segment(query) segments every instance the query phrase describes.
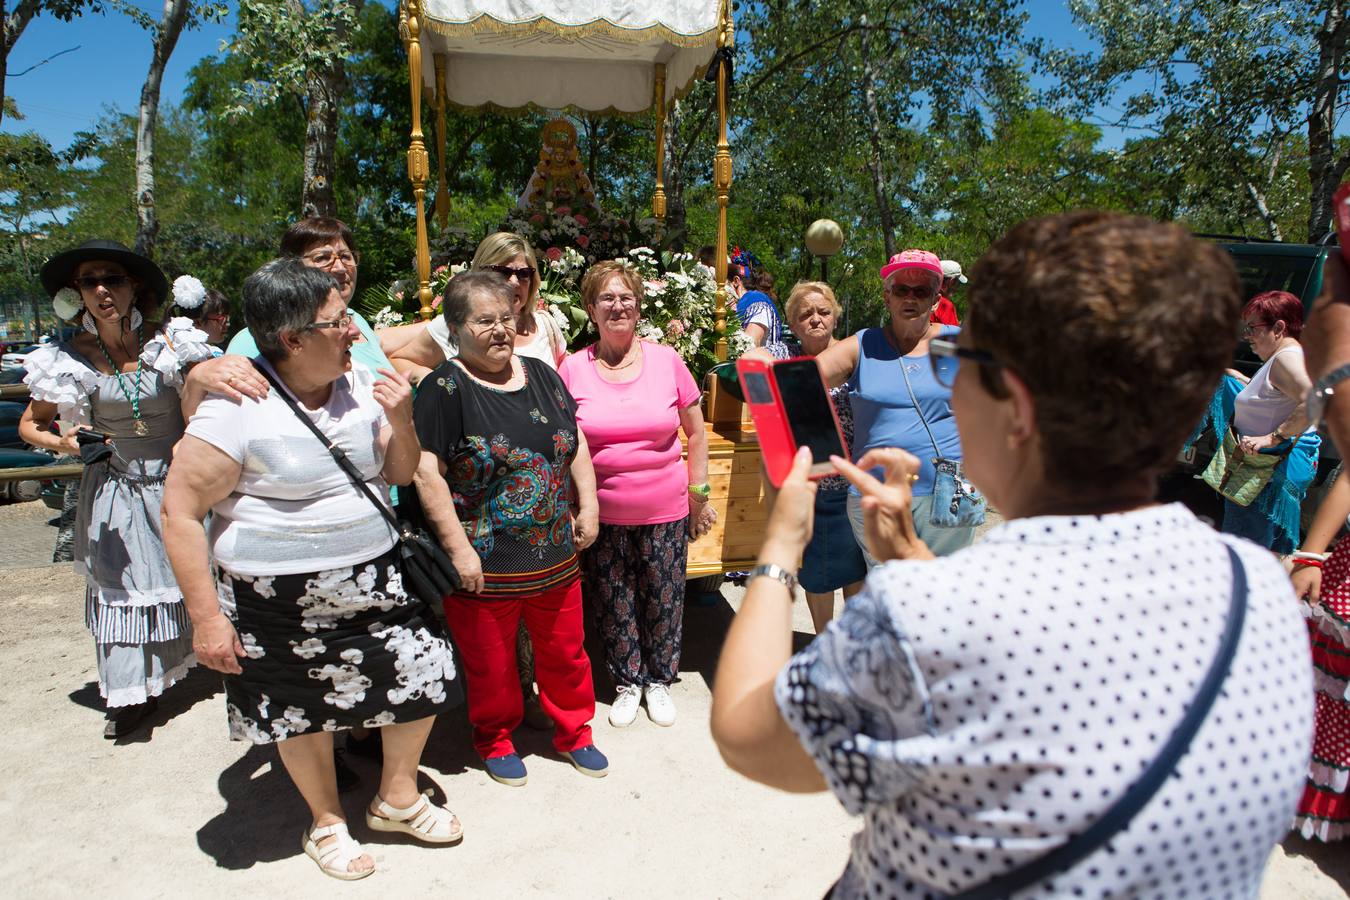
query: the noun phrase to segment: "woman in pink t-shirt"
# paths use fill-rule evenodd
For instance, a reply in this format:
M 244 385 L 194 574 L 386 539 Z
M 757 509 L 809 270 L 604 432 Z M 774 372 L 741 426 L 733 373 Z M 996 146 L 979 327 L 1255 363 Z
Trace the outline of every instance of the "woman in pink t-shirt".
M 588 313 L 600 333 L 598 342 L 564 359 L 558 371 L 578 405 L 576 417 L 590 448 L 597 481 L 600 524 L 597 540 L 582 557 L 585 591 L 597 608 L 606 650 L 606 663 L 618 691 L 608 719 L 615 726 L 631 725 L 645 696 L 649 718 L 658 725 L 673 725 L 676 711 L 668 687 L 679 672 L 687 541 L 708 532 L 717 516 L 708 502 L 708 453 L 698 385 L 674 349 L 635 337 L 644 285 L 636 270 L 619 261 L 604 261 L 589 268 L 580 288 Z M 681 457 L 679 430 L 687 439 L 687 460 Z

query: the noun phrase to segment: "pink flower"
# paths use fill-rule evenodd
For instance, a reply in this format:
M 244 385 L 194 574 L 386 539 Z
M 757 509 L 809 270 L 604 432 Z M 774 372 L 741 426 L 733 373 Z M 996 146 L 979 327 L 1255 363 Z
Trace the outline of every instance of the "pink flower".
M 578 225 L 584 227 L 589 225 L 589 221 L 587 217 L 582 214 L 576 214 L 573 218 Z
M 534 213 L 530 218 L 530 222 L 534 224 L 541 224 L 544 220 L 543 214 L 538 213 Z
M 439 295 L 435 297 L 434 296 L 431 306 L 432 309 L 440 309 L 442 304 L 442 296 Z
M 578 235 L 576 238 L 576 242 L 578 246 L 584 249 L 588 247 L 591 239 L 585 235 Z
M 665 330 L 667 337 L 677 338 L 683 335 L 685 331 L 685 323 L 679 319 L 673 319 L 667 325 Z
M 549 247 L 545 254 L 550 261 L 557 261 L 561 259 L 563 255 L 562 251 L 556 247 Z
M 443 264 L 437 267 L 433 270 L 433 275 L 440 275 L 447 271 L 448 266 Z
M 564 206 L 558 206 L 555 210 L 555 214 L 563 216 L 570 215 L 571 211 L 570 207 Z

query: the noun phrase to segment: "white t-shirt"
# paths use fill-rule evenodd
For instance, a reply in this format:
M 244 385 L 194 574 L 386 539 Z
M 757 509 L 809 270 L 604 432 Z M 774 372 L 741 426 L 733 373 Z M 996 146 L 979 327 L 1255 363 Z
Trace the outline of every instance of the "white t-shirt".
M 535 315 L 536 329 L 533 336 L 527 345 L 515 347 L 515 354 L 539 359 L 556 370 L 560 359 L 566 354 L 566 341 L 557 323 L 547 310 L 538 310 Z M 437 344 L 448 360 L 457 354 L 457 347 L 449 332 L 449 327 L 443 315 L 439 315 L 427 324 L 427 332 Z
M 396 541 L 396 534 L 367 498 L 343 472 L 316 437 L 273 389 L 262 402 L 246 398 L 239 403 L 214 394 L 201 403 L 185 432 L 215 446 L 243 467 L 233 493 L 213 507 L 208 538 L 214 562 L 234 574 L 254 576 L 303 573 L 356 565 L 388 551 Z M 362 473 L 369 488 L 388 506 L 388 488 L 380 474 L 384 460 L 378 437 L 388 423 L 384 410 L 372 397 L 373 375 L 364 369 L 356 368 L 335 382 L 328 401 L 318 411 L 300 407 Z

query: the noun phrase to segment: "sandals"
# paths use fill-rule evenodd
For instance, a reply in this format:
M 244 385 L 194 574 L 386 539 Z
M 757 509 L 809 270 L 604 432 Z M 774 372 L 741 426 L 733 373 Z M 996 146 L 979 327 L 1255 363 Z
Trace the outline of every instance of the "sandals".
M 346 823 L 340 822 L 333 825 L 313 828 L 302 833 L 302 848 L 306 855 L 313 859 L 324 873 L 339 880 L 352 881 L 362 879 L 374 873 L 374 868 L 362 871 L 350 871 L 348 865 L 365 853 L 364 848 L 349 834 Z M 331 836 L 335 839 L 320 847 L 319 841 Z
M 368 809 L 366 815 L 366 826 L 376 831 L 407 834 L 423 842 L 437 844 L 457 844 L 463 837 L 463 831 L 451 810 L 433 805 L 426 796 L 422 796 L 410 807 L 401 809 L 389 805 L 377 795 L 374 799 L 375 811 Z

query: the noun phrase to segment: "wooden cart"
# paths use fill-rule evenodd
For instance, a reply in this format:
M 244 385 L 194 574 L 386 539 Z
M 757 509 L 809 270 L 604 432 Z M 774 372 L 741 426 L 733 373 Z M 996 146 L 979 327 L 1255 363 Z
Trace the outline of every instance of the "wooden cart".
M 426 196 L 431 173 L 421 115 L 423 89 L 434 93 L 437 172 L 434 214 L 439 228 L 448 228 L 450 201 L 446 188 L 445 113 L 450 104 L 469 109 L 572 109 L 601 113 L 652 113 L 656 132 L 652 216 L 663 223 L 667 212 L 663 181 L 665 119 L 672 104 L 691 89 L 717 58 L 718 140 L 713 162 L 713 181 L 717 205 L 716 326 L 723 335 L 717 353 L 726 358 L 727 204 L 733 174 L 727 124 L 729 63 L 734 31 L 730 0 L 704 0 L 703 4 L 650 2 L 644 8 L 619 0 L 533 0 L 526 10 L 518 0 L 400 0 L 400 31 L 409 60 L 412 118 L 408 163 L 416 214 L 416 263 L 421 316 L 431 318 L 430 261 Z M 690 577 L 717 575 L 754 565 L 766 517 L 758 443 L 741 404 L 712 379 L 705 397 L 713 501 L 720 518 L 713 530 L 690 547 L 688 569 Z

